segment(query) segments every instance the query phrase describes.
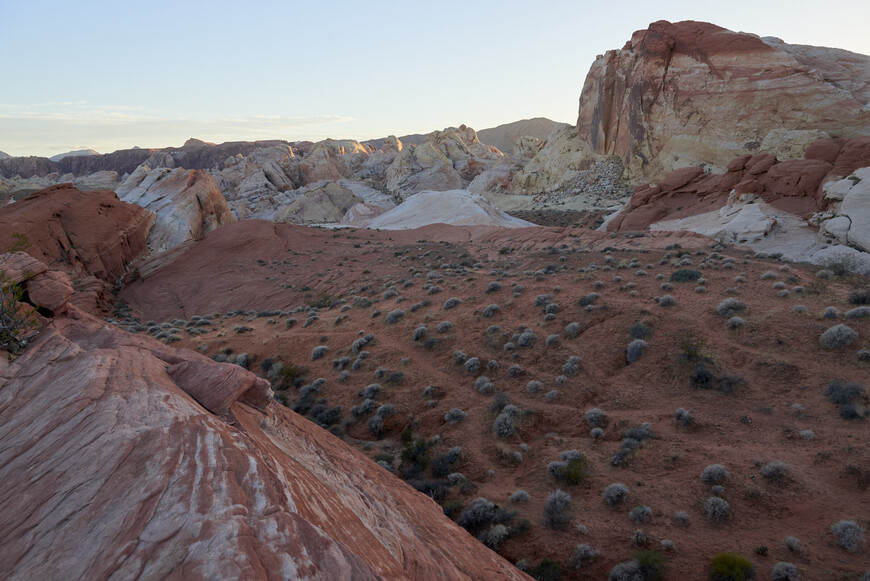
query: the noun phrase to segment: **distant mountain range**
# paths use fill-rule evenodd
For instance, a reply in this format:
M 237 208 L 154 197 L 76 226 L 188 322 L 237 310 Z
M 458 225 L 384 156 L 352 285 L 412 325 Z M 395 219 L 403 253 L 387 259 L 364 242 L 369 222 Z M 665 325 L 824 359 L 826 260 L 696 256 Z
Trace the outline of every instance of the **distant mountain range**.
M 52 161 L 56 162 L 61 160 L 67 157 L 76 157 L 96 155 L 102 155 L 98 151 L 91 149 L 81 149 L 67 152 L 56 155 L 49 158 Z
M 531 136 L 542 140 L 546 139 L 555 128 L 567 127 L 569 125 L 541 117 L 531 119 L 527 119 L 505 124 L 492 128 L 484 129 L 477 132 L 478 137 L 482 143 L 494 146 L 503 152 L 510 153 L 516 139 L 523 136 Z M 397 137 L 405 145 L 419 145 L 424 139 L 427 134 L 411 134 Z M 378 149 L 382 147 L 385 138 L 364 141 Z

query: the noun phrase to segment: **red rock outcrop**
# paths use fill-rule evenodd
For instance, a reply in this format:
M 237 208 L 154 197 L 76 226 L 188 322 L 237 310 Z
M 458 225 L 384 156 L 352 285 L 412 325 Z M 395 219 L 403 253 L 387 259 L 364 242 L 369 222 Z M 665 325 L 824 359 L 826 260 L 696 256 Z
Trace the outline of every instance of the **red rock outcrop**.
M 7 579 L 90 579 L 115 578 L 164 579 L 530 579 L 502 558 L 485 548 L 443 515 L 440 507 L 325 431 L 274 402 L 259 409 L 238 400 L 238 389 L 259 390 L 264 382 L 238 367 L 231 372 L 195 352 L 175 349 L 116 330 L 73 308 L 69 317 L 55 319 L 34 344 L 12 364 L 0 366 L 0 477 L 5 485 L 0 493 L 0 569 Z M 227 413 L 219 418 L 200 404 L 215 378 L 228 387 L 211 407 Z
M 138 206 L 124 203 L 111 191 L 82 192 L 67 184 L 61 184 L 38 192 L 19 202 L 0 208 L 0 249 L 9 248 L 15 241 L 13 233 L 25 233 L 30 246 L 26 249 L 27 253 L 53 267 L 67 271 L 75 278 L 92 275 L 106 282 L 113 283 L 124 274 L 127 265 L 147 251 L 146 240 L 155 218 L 153 213 Z
M 853 137 L 870 132 L 870 90 L 870 57 L 839 50 L 787 45 L 777 39 L 763 39 L 747 33 L 736 33 L 708 23 L 690 21 L 674 23 L 659 21 L 636 33 L 621 50 L 611 50 L 594 62 L 585 81 L 580 101 L 577 130 L 581 139 L 590 143 L 595 153 L 620 156 L 632 178 L 660 179 L 676 168 L 703 163 L 722 170 L 731 159 L 745 153 L 758 153 L 762 144 L 776 154 L 779 139 L 795 140 L 800 132 L 826 132 L 833 137 Z
M 824 210 L 830 201 L 825 198 L 824 184 L 846 176 L 860 167 L 870 166 L 870 136 L 851 139 L 826 139 L 815 142 L 807 150 L 805 159 L 780 161 L 772 154 L 744 155 L 733 159 L 723 174 L 707 174 L 701 167 L 693 166 L 676 170 L 654 185 L 646 184 L 637 188 L 629 204 L 606 226 L 609 231 L 643 230 L 659 220 L 685 217 L 711 211 L 724 205 L 732 191 L 737 195 L 752 194 L 766 202 L 807 218 L 814 212 Z

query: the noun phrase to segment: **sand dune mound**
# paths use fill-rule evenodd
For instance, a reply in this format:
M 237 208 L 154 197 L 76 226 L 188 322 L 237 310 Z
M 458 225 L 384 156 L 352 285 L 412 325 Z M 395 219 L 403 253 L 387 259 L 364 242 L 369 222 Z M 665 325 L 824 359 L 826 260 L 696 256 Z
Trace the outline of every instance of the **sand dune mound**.
M 395 230 L 417 228 L 428 225 L 440 223 L 459 226 L 495 226 L 509 228 L 522 228 L 534 226 L 532 223 L 512 217 L 499 209 L 482 196 L 463 190 L 450 190 L 441 192 L 431 191 L 422 192 L 410 198 L 395 208 L 376 217 L 369 223 L 368 228 Z

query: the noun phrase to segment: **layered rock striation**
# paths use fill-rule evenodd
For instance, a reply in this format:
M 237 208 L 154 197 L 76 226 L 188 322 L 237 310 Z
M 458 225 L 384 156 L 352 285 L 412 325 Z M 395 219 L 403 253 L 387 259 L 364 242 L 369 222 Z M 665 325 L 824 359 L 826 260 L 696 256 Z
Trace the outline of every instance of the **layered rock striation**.
M 530 579 L 479 543 L 443 515 L 440 507 L 325 431 L 273 401 L 268 383 L 235 365 L 217 363 L 193 351 L 174 348 L 118 330 L 72 307 L 68 316 L 54 319 L 18 360 L 0 367 L 0 477 L 5 484 L 0 495 L 0 569 L 9 580 L 74 578 L 163 579 Z

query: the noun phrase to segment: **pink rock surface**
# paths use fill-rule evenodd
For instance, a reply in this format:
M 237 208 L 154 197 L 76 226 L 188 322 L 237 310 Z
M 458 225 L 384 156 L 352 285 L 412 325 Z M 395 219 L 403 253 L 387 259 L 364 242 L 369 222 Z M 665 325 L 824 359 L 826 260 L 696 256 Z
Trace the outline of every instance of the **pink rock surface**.
M 0 475 L 4 485 L 0 494 L 0 569 L 6 579 L 467 579 L 529 579 L 524 574 L 474 540 L 444 516 L 437 505 L 320 428 L 273 402 L 262 411 L 235 401 L 224 420 L 210 413 L 183 389 L 192 387 L 195 369 L 207 378 L 212 365 L 228 384 L 235 378 L 246 384 L 253 375 L 241 370 L 230 378 L 220 367 L 195 352 L 167 347 L 151 339 L 131 336 L 72 308 L 70 316 L 55 320 L 29 349 L 9 366 L 0 366 Z

